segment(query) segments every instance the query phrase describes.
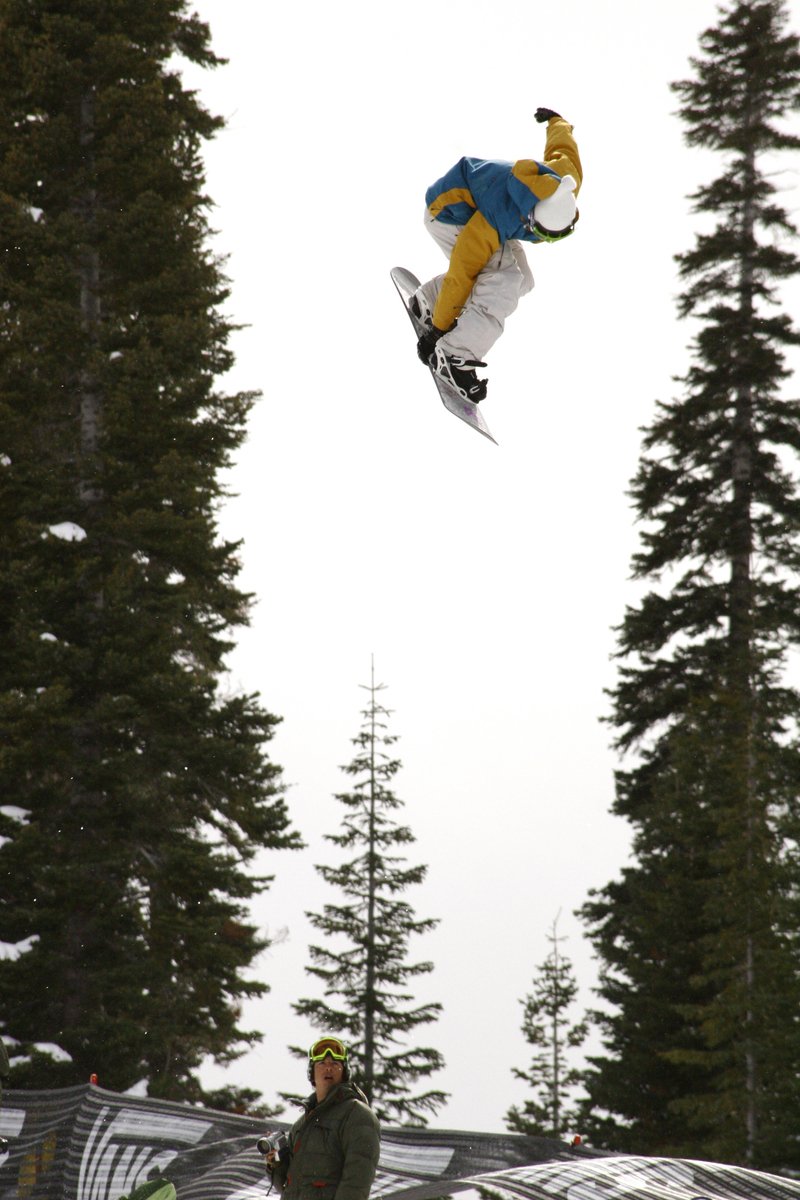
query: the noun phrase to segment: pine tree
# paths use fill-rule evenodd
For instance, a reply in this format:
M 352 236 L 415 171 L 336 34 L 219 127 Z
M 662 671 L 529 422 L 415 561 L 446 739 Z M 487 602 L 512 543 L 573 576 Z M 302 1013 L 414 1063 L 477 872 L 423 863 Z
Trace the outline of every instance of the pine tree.
M 633 572 L 652 587 L 627 613 L 620 631 L 620 679 L 613 695 L 618 748 L 640 751 L 639 765 L 619 773 L 616 808 L 634 827 L 634 864 L 584 908 L 604 965 L 601 993 L 610 1006 L 602 1015 L 608 1057 L 596 1057 L 587 1085 L 600 1134 L 620 1149 L 702 1155 L 776 1169 L 800 1165 L 792 1130 L 800 1117 L 799 956 L 800 832 L 798 825 L 800 695 L 786 682 L 786 657 L 800 642 L 798 592 L 800 501 L 794 467 L 800 444 L 800 404 L 778 394 L 787 377 L 784 348 L 800 344 L 800 335 L 778 305 L 778 285 L 800 271 L 800 263 L 785 243 L 795 232 L 769 173 L 779 152 L 800 149 L 800 138 L 787 131 L 786 119 L 800 107 L 800 52 L 797 36 L 787 32 L 783 0 L 747 0 L 721 8 L 717 25 L 703 33 L 691 78 L 675 84 L 689 144 L 722 154 L 722 174 L 694 194 L 694 210 L 709 222 L 690 252 L 677 257 L 685 287 L 678 310 L 699 327 L 682 399 L 659 406 L 632 489 L 637 511 L 645 525 Z
M 398 737 L 387 732 L 390 711 L 377 701 L 384 684 L 375 684 L 373 666 L 361 731 L 352 741 L 357 749 L 355 758 L 343 769 L 354 781 L 352 790 L 334 797 L 346 808 L 340 833 L 326 835 L 327 840 L 353 856 L 338 866 L 317 865 L 318 874 L 348 898 L 344 904 L 326 904 L 321 913 L 307 913 L 312 925 L 327 937 L 325 946 L 309 946 L 311 964 L 305 970 L 325 985 L 325 999 L 305 998 L 294 1005 L 295 1011 L 322 1031 L 334 1031 L 347 1037 L 357 1079 L 380 1118 L 422 1127 L 446 1100 L 446 1094 L 435 1089 L 412 1095 L 412 1085 L 444 1067 L 443 1055 L 429 1047 L 407 1048 L 407 1036 L 419 1026 L 435 1021 L 442 1009 L 437 1002 L 408 1007 L 414 999 L 407 982 L 433 971 L 432 962 L 408 963 L 409 939 L 436 927 L 436 919 L 416 920 L 411 905 L 400 896 L 410 887 L 425 880 L 426 866 L 406 866 L 406 859 L 392 850 L 415 842 L 411 829 L 395 822 L 392 816 L 403 804 L 389 786 L 402 763 L 389 752 Z
M 513 1067 L 513 1075 L 530 1086 L 534 1094 L 521 1107 L 511 1106 L 506 1115 L 506 1126 L 514 1132 L 560 1138 L 571 1128 L 575 1129 L 579 1122 L 578 1109 L 569 1106 L 574 1090 L 581 1080 L 581 1071 L 569 1062 L 569 1051 L 580 1046 L 586 1038 L 588 1027 L 585 1019 L 572 1023 L 569 1014 L 578 992 L 572 962 L 559 950 L 559 943 L 566 939 L 557 935 L 557 917 L 547 938 L 552 948 L 532 980 L 532 990 L 523 1001 L 524 1017 L 522 1027 L 525 1039 L 534 1051 L 528 1071 Z
M 223 394 L 215 380 L 231 366 L 230 324 L 221 312 L 227 283 L 209 249 L 200 148 L 222 126 L 181 83 L 177 58 L 213 68 L 208 27 L 184 13 L 185 0 L 0 0 L 0 555 L 0 784 L 4 805 L 0 818 L 0 940 L 17 945 L 17 955 L 0 963 L 1 1031 L 14 1049 L 16 1086 L 56 1086 L 84 1082 L 94 1070 L 104 1085 L 122 1090 L 145 1078 L 151 1095 L 202 1100 L 197 1068 L 206 1056 L 227 1063 L 260 1036 L 238 1027 L 241 1000 L 267 990 L 247 972 L 269 940 L 248 919 L 248 902 L 269 883 L 248 869 L 257 851 L 297 844 L 288 826 L 279 769 L 264 753 L 277 720 L 251 696 L 228 695 L 220 684 L 233 629 L 247 622 L 248 597 L 236 588 L 238 544 L 219 539 L 216 514 L 225 494 L 220 477 L 242 440 L 253 393 Z

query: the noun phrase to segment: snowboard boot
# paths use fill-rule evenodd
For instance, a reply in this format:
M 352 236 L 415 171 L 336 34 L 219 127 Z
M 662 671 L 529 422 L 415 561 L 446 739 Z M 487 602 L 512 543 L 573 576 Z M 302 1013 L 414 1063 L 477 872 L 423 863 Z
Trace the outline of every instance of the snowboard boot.
M 431 359 L 431 365 L 436 373 L 449 382 L 462 397 L 476 403 L 480 402 L 487 394 L 488 380 L 478 380 L 475 367 L 485 367 L 486 363 L 476 360 L 446 354 L 438 345 Z

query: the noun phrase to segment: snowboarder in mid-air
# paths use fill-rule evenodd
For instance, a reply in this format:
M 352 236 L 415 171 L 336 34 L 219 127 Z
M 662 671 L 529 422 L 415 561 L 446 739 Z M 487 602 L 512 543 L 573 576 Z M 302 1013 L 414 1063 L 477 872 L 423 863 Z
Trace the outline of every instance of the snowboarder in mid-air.
M 411 313 L 425 328 L 417 347 L 420 359 L 455 387 L 463 397 L 477 403 L 486 396 L 487 380 L 477 378 L 476 367 L 485 367 L 484 357 L 503 331 L 505 319 L 514 311 L 520 298 L 533 288 L 533 279 L 521 241 L 558 243 L 573 232 L 578 216 L 576 197 L 582 182 L 582 167 L 571 125 L 554 110 L 541 107 L 534 113 L 537 121 L 548 125 L 543 161 L 522 158 L 515 163 L 464 157 L 426 191 L 425 226 L 449 259 L 448 271 L 419 286 L 409 304 Z

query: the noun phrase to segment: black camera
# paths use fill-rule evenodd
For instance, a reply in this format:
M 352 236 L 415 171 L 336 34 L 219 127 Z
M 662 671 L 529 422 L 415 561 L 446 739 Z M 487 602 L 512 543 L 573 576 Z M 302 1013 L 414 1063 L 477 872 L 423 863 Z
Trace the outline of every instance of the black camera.
M 276 1161 L 280 1161 L 284 1153 L 288 1148 L 288 1140 L 286 1136 L 283 1132 L 279 1131 L 259 1138 L 256 1144 L 256 1148 L 260 1154 L 266 1156 L 270 1151 L 274 1151 Z

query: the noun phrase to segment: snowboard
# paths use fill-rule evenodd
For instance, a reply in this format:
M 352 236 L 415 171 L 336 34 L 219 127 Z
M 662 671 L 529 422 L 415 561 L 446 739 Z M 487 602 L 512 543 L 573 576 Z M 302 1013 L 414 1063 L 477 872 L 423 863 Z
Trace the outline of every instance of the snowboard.
M 446 380 L 429 367 L 443 404 L 448 411 L 465 422 L 482 435 L 497 444 L 480 409 L 478 404 L 465 398 Z M 404 268 L 396 267 L 390 272 L 392 280 L 402 300 L 407 314 L 415 330 L 418 339 L 424 331 L 424 326 L 415 317 L 409 308 L 409 301 L 420 285 L 415 276 Z

